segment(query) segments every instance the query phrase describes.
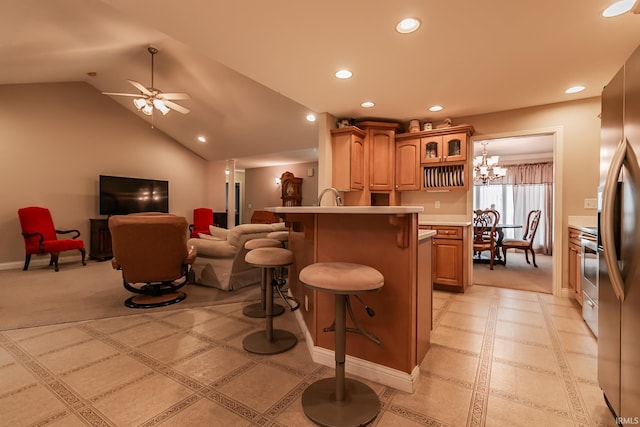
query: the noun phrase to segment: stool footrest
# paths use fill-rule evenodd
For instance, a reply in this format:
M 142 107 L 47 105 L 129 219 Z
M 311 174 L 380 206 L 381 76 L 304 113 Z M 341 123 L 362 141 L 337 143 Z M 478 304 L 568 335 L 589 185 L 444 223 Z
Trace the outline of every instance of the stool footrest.
M 366 337 L 378 345 L 382 346 L 381 340 L 373 334 L 366 331 L 359 325 L 353 313 L 350 301 L 349 295 L 345 295 L 345 302 L 348 313 L 351 320 L 356 327 L 357 328 L 346 328 L 346 332 L 357 333 Z M 330 332 L 335 331 L 335 319 L 331 326 L 323 328 L 323 332 Z

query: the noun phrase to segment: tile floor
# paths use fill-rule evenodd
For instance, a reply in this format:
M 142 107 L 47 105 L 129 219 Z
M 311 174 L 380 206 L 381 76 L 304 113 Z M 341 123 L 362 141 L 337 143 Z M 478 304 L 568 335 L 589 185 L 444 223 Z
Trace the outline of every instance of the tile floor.
M 264 326 L 262 320 L 243 317 L 240 304 L 229 304 L 0 332 L 0 426 L 312 426 L 301 410 L 300 395 L 316 379 L 333 375 L 333 370 L 312 362 L 303 341 L 290 351 L 273 357 L 246 354 L 241 345 L 242 337 Z M 596 343 L 572 301 L 542 294 L 473 285 L 464 295 L 434 291 L 434 325 L 429 353 L 422 364 L 416 391 L 411 394 L 366 381 L 381 398 L 381 411 L 372 426 L 615 426 L 596 381 Z M 304 339 L 291 313 L 275 318 L 275 327 L 291 330 Z

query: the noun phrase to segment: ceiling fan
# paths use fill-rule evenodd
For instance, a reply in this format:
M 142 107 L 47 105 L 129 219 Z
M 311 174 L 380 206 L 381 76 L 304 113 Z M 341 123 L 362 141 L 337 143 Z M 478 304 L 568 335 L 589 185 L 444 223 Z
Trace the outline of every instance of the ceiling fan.
M 152 115 L 154 108 L 158 110 L 165 116 L 169 111 L 174 110 L 183 114 L 188 114 L 190 110 L 172 101 L 173 100 L 190 99 L 189 95 L 185 93 L 164 93 L 154 87 L 154 56 L 160 51 L 156 48 L 150 45 L 147 49 L 151 56 L 151 86 L 147 87 L 137 81 L 131 80 L 126 80 L 141 92 L 138 94 L 105 92 L 101 92 L 106 95 L 134 97 L 133 102 L 137 109 L 146 115 Z

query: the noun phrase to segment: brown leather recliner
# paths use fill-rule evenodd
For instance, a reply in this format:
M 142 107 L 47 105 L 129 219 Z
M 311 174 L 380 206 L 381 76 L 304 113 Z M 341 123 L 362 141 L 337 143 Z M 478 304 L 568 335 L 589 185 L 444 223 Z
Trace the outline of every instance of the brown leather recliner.
M 186 218 L 167 214 L 143 214 L 119 215 L 110 217 L 109 222 L 114 257 L 111 262 L 114 269 L 122 270 L 124 288 L 138 294 L 126 300 L 125 305 L 132 308 L 146 308 L 164 306 L 179 302 L 186 298 L 186 294 L 177 290 L 186 284 L 190 266 L 195 260 L 198 251 L 193 247 L 187 248 L 187 232 L 188 224 Z

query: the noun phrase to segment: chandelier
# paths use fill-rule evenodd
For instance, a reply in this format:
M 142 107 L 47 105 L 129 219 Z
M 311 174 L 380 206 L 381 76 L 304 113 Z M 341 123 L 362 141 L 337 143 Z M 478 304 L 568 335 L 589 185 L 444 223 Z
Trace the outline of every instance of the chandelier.
M 498 165 L 499 156 L 494 156 L 488 157 L 486 147 L 489 141 L 482 141 L 481 143 L 483 147 L 481 156 L 476 156 L 473 161 L 474 167 L 474 181 L 486 184 L 490 182 L 504 177 L 506 173 L 506 169 Z

